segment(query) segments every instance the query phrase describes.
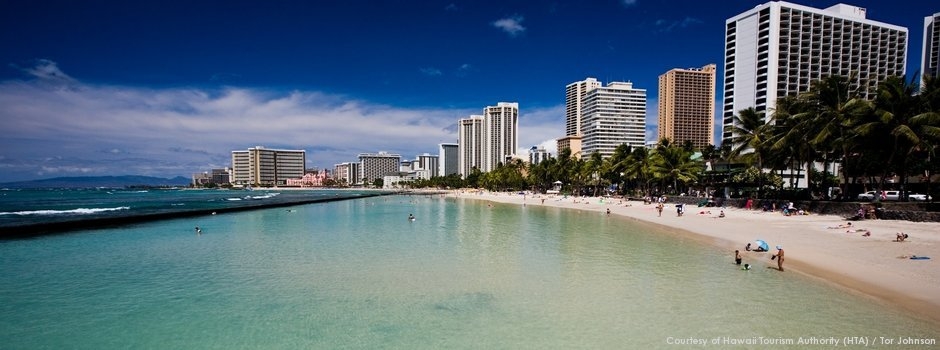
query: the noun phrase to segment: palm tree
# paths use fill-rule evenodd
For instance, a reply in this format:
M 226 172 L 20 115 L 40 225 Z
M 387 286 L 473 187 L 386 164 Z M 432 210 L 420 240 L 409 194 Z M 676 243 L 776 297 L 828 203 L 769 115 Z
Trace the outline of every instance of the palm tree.
M 929 132 L 930 124 L 926 123 L 930 118 L 916 119 L 921 122 L 915 123 L 914 117 L 920 115 L 923 108 L 922 100 L 916 95 L 918 84 L 915 80 L 908 81 L 902 75 L 888 78 L 879 84 L 878 93 L 875 100 L 875 119 L 861 124 L 856 129 L 863 135 L 875 133 L 885 136 L 885 141 L 892 146 L 886 164 L 891 165 L 896 165 L 902 183 L 901 192 L 901 198 L 906 198 L 906 187 L 909 157 L 917 148 L 926 145 L 925 132 Z M 885 167 L 881 177 L 881 185 L 883 189 L 890 167 Z
M 766 123 L 764 114 L 751 107 L 741 111 L 733 117 L 733 124 L 731 128 L 733 143 L 731 152 L 731 156 L 756 164 L 760 169 L 762 166 L 763 154 L 766 148 L 766 142 L 770 135 L 770 129 Z
M 925 176 L 927 181 L 927 192 L 930 193 L 930 177 L 931 167 L 936 165 L 930 162 L 931 158 L 936 159 L 936 153 L 939 146 L 940 148 L 940 78 L 929 76 L 926 76 L 919 95 L 923 108 L 923 113 L 919 114 L 911 119 L 914 124 L 920 126 L 923 137 L 924 144 L 922 149 L 926 154 Z
M 624 175 L 626 178 L 635 182 L 637 188 L 645 195 L 651 195 L 649 188 L 649 182 L 651 178 L 650 171 L 651 167 L 649 149 L 645 147 L 639 147 L 634 149 L 627 158 L 622 163 Z
M 752 165 L 756 163 L 758 170 L 763 174 L 763 161 L 769 145 L 768 141 L 771 137 L 772 126 L 766 123 L 764 114 L 751 107 L 743 110 L 733 117 L 733 123 L 731 127 L 733 142 L 731 153 L 732 156 L 743 160 Z M 758 197 L 762 196 L 760 192 L 763 186 L 759 183 L 758 192 Z M 763 175 L 758 178 L 763 180 Z
M 831 160 L 829 155 L 835 152 L 840 152 L 839 156 L 843 161 L 848 158 L 850 152 L 855 144 L 853 141 L 856 136 L 854 129 L 872 110 L 870 102 L 861 98 L 858 90 L 852 90 L 849 78 L 838 76 L 830 76 L 813 83 L 809 91 L 801 97 L 805 104 L 805 118 L 800 121 L 806 124 L 802 129 L 806 132 L 811 146 L 822 156 L 825 164 Z M 843 183 L 848 183 L 847 172 L 843 171 Z M 828 170 L 827 165 L 824 169 L 824 175 Z
M 589 159 L 585 164 L 584 170 L 586 173 L 586 178 L 591 179 L 592 177 L 595 181 L 593 187 L 594 187 L 593 196 L 597 196 L 598 188 L 600 184 L 601 176 L 600 172 L 603 165 L 603 158 L 599 152 L 595 151 L 591 155 Z
M 685 186 L 698 180 L 698 176 L 703 170 L 701 163 L 702 162 L 691 160 L 692 152 L 684 147 L 675 145 L 671 145 L 667 142 L 660 142 L 660 146 L 655 151 L 652 155 L 650 171 L 653 175 L 664 182 L 672 182 L 673 188 L 678 194 L 682 192 L 679 186 L 680 182 Z

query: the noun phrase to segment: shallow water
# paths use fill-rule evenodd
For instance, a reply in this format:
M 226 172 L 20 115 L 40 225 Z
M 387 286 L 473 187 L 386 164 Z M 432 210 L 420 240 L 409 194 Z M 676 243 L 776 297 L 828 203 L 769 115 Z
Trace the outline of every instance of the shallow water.
M 396 196 L 333 202 L 149 223 L 63 235 L 0 242 L 0 347 L 12 349 L 59 348 L 503 348 L 672 348 L 689 338 L 726 341 L 831 337 L 939 338 L 937 326 L 865 297 L 795 273 L 783 273 L 763 268 L 743 272 L 731 263 L 731 254 L 680 236 L 656 231 L 623 218 L 590 212 L 532 206 L 488 205 L 470 200 Z M 725 343 L 720 347 L 767 348 L 768 344 L 736 345 Z M 416 222 L 405 220 L 409 213 L 415 213 Z M 194 226 L 200 226 L 204 234 L 196 236 Z

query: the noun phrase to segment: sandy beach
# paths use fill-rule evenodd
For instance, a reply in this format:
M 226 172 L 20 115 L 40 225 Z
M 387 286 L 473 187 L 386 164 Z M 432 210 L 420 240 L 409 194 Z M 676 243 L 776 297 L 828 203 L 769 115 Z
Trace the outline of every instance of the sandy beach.
M 729 262 L 733 259 L 734 250 L 741 250 L 744 262 L 768 273 L 802 273 L 843 287 L 850 291 L 896 305 L 926 319 L 940 323 L 940 223 L 931 223 L 885 220 L 854 221 L 851 228 L 837 228 L 848 223 L 842 217 L 828 215 L 785 216 L 780 212 L 767 212 L 734 208 L 697 207 L 686 205 L 684 216 L 678 217 L 674 203 L 667 203 L 661 217 L 657 215 L 655 204 L 645 204 L 640 201 L 622 201 L 615 198 L 567 197 L 552 195 L 526 195 L 503 193 L 458 191 L 447 194 L 454 197 L 533 206 L 545 206 L 592 211 L 604 216 L 608 208 L 611 214 L 637 220 L 644 224 L 656 225 L 669 231 L 708 243 L 728 251 Z M 744 251 L 745 244 L 761 238 L 770 244 L 770 252 Z M 777 263 L 771 260 L 776 245 L 782 245 L 786 258 L 783 272 L 776 271 Z M 897 232 L 905 233 L 910 237 L 904 242 L 895 242 Z M 911 260 L 910 256 L 927 256 L 930 260 Z M 726 217 L 718 217 L 722 209 Z M 862 235 L 867 231 L 871 236 Z

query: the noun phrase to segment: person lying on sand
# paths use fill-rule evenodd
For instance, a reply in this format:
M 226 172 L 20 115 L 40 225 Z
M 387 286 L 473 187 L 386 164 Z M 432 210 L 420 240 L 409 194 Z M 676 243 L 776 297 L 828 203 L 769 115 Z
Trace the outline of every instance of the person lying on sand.
M 850 228 L 852 227 L 852 223 L 850 222 L 845 223 L 847 224 L 840 224 L 836 226 L 834 226 L 826 227 L 829 229 L 835 229 Z

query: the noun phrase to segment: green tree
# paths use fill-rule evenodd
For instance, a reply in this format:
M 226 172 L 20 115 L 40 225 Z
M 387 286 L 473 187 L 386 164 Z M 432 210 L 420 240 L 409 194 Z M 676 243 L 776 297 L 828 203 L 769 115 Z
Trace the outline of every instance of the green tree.
M 654 177 L 665 183 L 671 183 L 675 194 L 682 193 L 691 184 L 696 182 L 704 169 L 700 161 L 693 160 L 691 157 L 693 152 L 685 147 L 669 144 L 666 139 L 660 141 L 660 146 L 653 152 L 650 163 L 650 170 Z

